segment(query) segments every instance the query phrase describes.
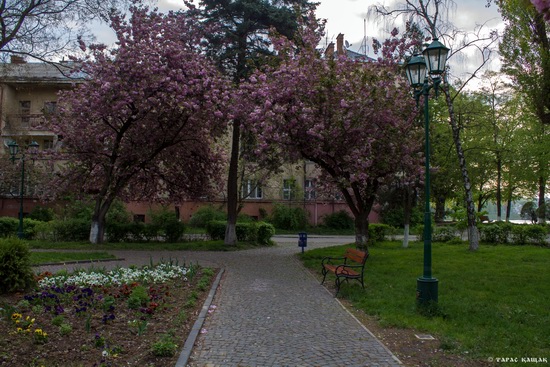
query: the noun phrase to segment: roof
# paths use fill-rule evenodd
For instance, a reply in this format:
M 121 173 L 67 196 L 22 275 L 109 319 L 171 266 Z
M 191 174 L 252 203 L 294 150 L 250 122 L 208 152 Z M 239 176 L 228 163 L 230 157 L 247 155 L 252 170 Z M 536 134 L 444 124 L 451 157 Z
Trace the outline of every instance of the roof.
M 81 81 L 84 79 L 84 74 L 80 73 L 72 73 L 75 63 L 69 63 L 52 64 L 44 63 L 22 63 L 20 64 L 10 63 L 0 64 L 0 82 L 12 84 L 27 83 L 57 83 L 68 84 Z
M 351 50 L 349 49 L 345 49 L 346 55 L 349 58 L 353 60 L 361 61 L 374 62 L 377 60 L 364 54 L 359 53 Z

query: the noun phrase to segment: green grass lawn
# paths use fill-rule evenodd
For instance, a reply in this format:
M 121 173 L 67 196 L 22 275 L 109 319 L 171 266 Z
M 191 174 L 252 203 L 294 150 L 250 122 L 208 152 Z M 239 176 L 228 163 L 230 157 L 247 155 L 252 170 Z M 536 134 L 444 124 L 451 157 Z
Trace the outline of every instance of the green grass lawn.
M 31 252 L 30 257 L 31 263 L 35 265 L 49 263 L 61 263 L 79 261 L 88 261 L 92 260 L 96 261 L 98 260 L 115 259 L 115 256 L 106 252 L 59 252 Z
M 439 279 L 439 313 L 432 317 L 422 316 L 416 308 L 416 279 L 422 275 L 423 261 L 423 243 L 415 242 L 406 250 L 397 242 L 386 242 L 371 247 L 365 275 L 366 290 L 362 290 L 356 281 L 343 285 L 339 296 L 350 300 L 356 308 L 376 317 L 382 326 L 391 326 L 414 329 L 434 335 L 441 341 L 440 347 L 456 353 L 465 353 L 475 358 L 486 359 L 490 357 L 531 357 L 550 358 L 550 249 L 530 246 L 481 246 L 477 252 L 469 252 L 466 245 L 433 244 L 433 276 Z M 320 273 L 320 261 L 325 256 L 341 256 L 344 250 L 341 246 L 308 251 L 301 256 L 306 265 Z
M 125 242 L 117 243 L 107 243 L 94 245 L 87 242 L 56 242 L 36 240 L 27 241 L 30 249 L 41 249 L 92 250 L 103 250 L 107 251 L 112 250 L 145 250 L 192 251 L 233 251 L 259 247 L 255 244 L 239 241 L 236 246 L 228 246 L 224 244 L 222 240 L 210 241 L 197 241 L 173 243 L 156 242 L 136 243 Z

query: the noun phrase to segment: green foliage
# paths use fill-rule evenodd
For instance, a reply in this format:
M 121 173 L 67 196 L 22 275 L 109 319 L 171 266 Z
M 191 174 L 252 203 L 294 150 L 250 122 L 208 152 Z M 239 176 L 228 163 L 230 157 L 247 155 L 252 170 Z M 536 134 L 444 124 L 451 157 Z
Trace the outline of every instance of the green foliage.
M 226 220 L 226 214 L 221 210 L 211 205 L 207 205 L 200 208 L 194 213 L 189 221 L 189 225 L 192 227 L 205 228 L 209 222 L 216 221 L 221 221 Z
M 514 244 L 521 245 L 529 244 L 544 245 L 547 235 L 547 231 L 545 225 L 516 225 L 512 227 L 511 237 Z
M 454 226 L 450 226 L 446 225 L 448 226 L 437 226 L 433 228 L 432 235 L 432 239 L 433 241 L 442 242 L 447 242 L 455 240 L 459 238 L 459 236 L 457 232 L 457 228 Z
M 212 221 L 207 223 L 206 227 L 206 231 L 213 241 L 214 240 L 222 240 L 225 238 L 226 222 L 220 221 Z
M 495 222 L 497 223 L 481 224 L 478 226 L 480 233 L 480 237 L 481 241 L 493 244 L 504 244 L 509 242 L 510 234 L 511 234 L 513 225 L 511 223 L 499 222 Z
M 354 229 L 354 219 L 348 212 L 344 210 L 339 211 L 334 213 L 328 214 L 323 217 L 323 223 L 326 227 L 334 229 Z
M 54 212 L 52 208 L 42 207 L 44 206 L 36 205 L 31 212 L 27 217 L 28 218 L 44 222 L 48 222 L 54 219 Z
M 249 222 L 245 223 L 237 223 L 235 228 L 238 241 L 256 242 L 263 245 L 269 244 L 271 238 L 275 232 L 274 228 L 271 224 L 262 222 Z M 207 224 L 206 231 L 212 240 L 222 240 L 225 238 L 226 222 L 222 221 L 212 221 Z
M 17 218 L 9 217 L 0 217 L 0 237 L 8 237 L 14 235 L 17 231 L 19 222 Z
M 152 345 L 152 352 L 154 356 L 161 357 L 170 357 L 174 356 L 177 350 L 177 345 L 169 334 L 164 334 L 161 338 Z
M 30 261 L 30 252 L 26 243 L 20 240 L 13 238 L 9 238 L 0 240 L 0 294 L 18 291 L 27 289 L 35 284 L 35 280 Z
M 149 296 L 145 287 L 140 285 L 137 286 L 133 288 L 127 301 L 127 304 L 130 309 L 137 309 L 142 306 L 145 306 L 149 300 Z
M 522 207 L 520 213 L 521 218 L 527 220 L 531 220 L 532 222 L 536 222 L 537 220 L 537 208 L 535 203 L 531 201 L 530 202 L 526 202 Z
M 383 223 L 391 226 L 395 228 L 404 228 L 404 210 L 402 206 L 399 207 L 395 207 L 382 210 L 381 214 Z M 422 208 L 418 207 L 414 207 L 411 212 L 410 223 L 409 223 L 411 227 L 423 223 L 423 215 Z
M 151 213 L 152 221 L 151 225 L 157 228 L 159 235 L 163 236 L 166 242 L 178 242 L 181 238 L 184 232 L 185 228 L 183 223 L 179 221 L 174 212 L 169 210 L 165 206 L 161 210 Z
M 76 219 L 59 220 L 55 220 L 51 222 L 51 233 L 53 241 L 80 241 L 87 240 L 89 237 L 91 224 L 89 220 L 80 219 Z
M 386 224 L 381 224 L 375 223 L 373 224 L 369 224 L 368 230 L 369 232 L 369 237 L 370 241 L 375 242 L 379 242 L 384 241 L 385 237 L 391 234 L 392 230 L 390 226 Z
M 257 240 L 257 228 L 256 223 L 252 222 L 248 223 L 237 223 L 235 228 L 236 232 L 237 240 L 240 241 L 245 241 L 256 242 Z
M 264 222 L 261 222 L 257 223 L 257 242 L 262 245 L 267 245 L 271 243 L 271 237 L 276 234 L 275 233 L 275 227 L 269 223 Z
M 280 204 L 275 204 L 272 213 L 270 221 L 277 228 L 288 230 L 297 230 L 304 229 L 307 224 L 307 212 L 303 208 L 297 207 L 291 207 L 286 205 Z

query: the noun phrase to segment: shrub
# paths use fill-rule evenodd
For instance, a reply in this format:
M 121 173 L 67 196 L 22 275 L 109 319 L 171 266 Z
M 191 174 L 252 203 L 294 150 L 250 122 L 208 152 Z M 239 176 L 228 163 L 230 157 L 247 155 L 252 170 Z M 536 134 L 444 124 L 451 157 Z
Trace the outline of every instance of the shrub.
M 0 294 L 18 291 L 27 289 L 35 284 L 35 280 L 30 261 L 30 252 L 27 245 L 21 240 L 13 238 L 0 240 Z
M 171 211 L 166 208 L 163 208 L 159 211 L 155 212 L 151 214 L 152 218 L 152 225 L 157 227 L 159 235 L 163 236 L 166 242 L 176 242 L 180 240 L 184 232 L 184 224 L 179 221 L 174 212 Z
M 130 239 L 132 235 L 135 231 L 133 231 L 134 227 L 132 223 L 124 223 L 112 222 L 107 224 L 106 229 L 107 238 L 109 242 L 122 242 Z
M 533 244 L 542 245 L 546 243 L 547 232 L 545 226 L 541 225 L 516 225 L 512 227 L 512 240 L 514 244 L 522 245 L 529 244 Z
M 375 242 L 384 241 L 385 237 L 390 234 L 390 233 L 392 229 L 389 225 L 385 224 L 381 224 L 375 223 L 373 224 L 369 224 L 369 235 L 370 241 Z
M 200 208 L 194 213 L 190 219 L 189 224 L 192 227 L 205 228 L 209 222 L 216 221 L 222 221 L 226 219 L 226 215 L 222 210 L 218 209 L 211 205 L 207 205 Z
M 510 234 L 512 230 L 513 225 L 509 223 L 502 223 L 497 223 L 485 224 L 479 225 L 480 235 L 481 240 L 488 243 L 499 244 L 503 244 L 508 243 Z
M 456 227 L 452 226 L 436 226 L 436 227 L 432 229 L 432 239 L 433 241 L 442 242 L 447 242 L 455 240 L 460 237 L 457 235 L 457 231 Z
M 354 219 L 348 212 L 344 210 L 340 210 L 340 211 L 330 214 L 325 215 L 323 218 L 323 222 L 326 227 L 334 229 L 354 229 Z
M 305 228 L 307 224 L 307 215 L 306 211 L 302 208 L 298 207 L 290 207 L 285 205 L 279 204 L 275 204 L 273 210 L 271 217 L 271 221 L 273 225 L 277 228 L 288 230 L 296 230 Z
M 9 217 L 0 217 L 0 237 L 8 237 L 13 235 L 17 232 L 18 226 L 18 220 L 17 218 Z
M 208 233 L 212 240 L 222 240 L 225 238 L 226 222 L 220 221 L 212 221 L 207 223 L 206 228 L 206 232 Z
M 53 209 L 36 205 L 31 212 L 27 217 L 28 218 L 44 222 L 48 222 L 54 219 L 54 213 Z
M 23 221 L 23 235 L 25 239 L 34 239 L 36 236 L 37 232 L 41 227 L 41 223 L 44 223 L 43 222 L 36 220 L 28 218 L 24 218 Z
M 58 220 L 52 221 L 52 240 L 57 241 L 84 241 L 89 239 L 90 229 L 91 224 L 90 221 L 81 219 L 69 219 L 67 220 Z
M 248 223 L 237 223 L 236 226 L 236 232 L 237 240 L 240 241 L 247 241 L 256 242 L 257 240 L 257 228 L 256 223 L 252 222 Z
M 403 207 L 392 207 L 394 208 L 383 209 L 381 213 L 383 223 L 391 226 L 397 228 L 404 228 L 404 211 Z M 410 220 L 410 226 L 412 227 L 419 224 L 422 224 L 424 219 L 424 215 L 421 207 L 413 207 L 412 210 Z
M 259 222 L 257 225 L 257 242 L 262 245 L 267 245 L 271 243 L 271 238 L 275 233 L 275 227 L 272 225 L 268 223 L 263 222 Z

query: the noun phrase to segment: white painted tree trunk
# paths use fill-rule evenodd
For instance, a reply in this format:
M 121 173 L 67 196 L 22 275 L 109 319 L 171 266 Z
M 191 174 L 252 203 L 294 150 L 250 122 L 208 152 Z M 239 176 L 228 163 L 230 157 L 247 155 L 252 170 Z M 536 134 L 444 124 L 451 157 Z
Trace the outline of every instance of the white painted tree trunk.
M 236 228 L 235 224 L 229 223 L 227 223 L 224 244 L 226 245 L 235 246 L 237 243 Z
M 90 243 L 95 244 L 99 243 L 99 237 L 100 233 L 99 228 L 100 230 L 99 222 L 97 221 L 92 221 L 89 239 Z
M 409 244 L 409 238 L 410 226 L 409 224 L 405 224 L 404 227 L 404 236 L 402 244 L 403 249 L 404 248 L 408 248 Z

